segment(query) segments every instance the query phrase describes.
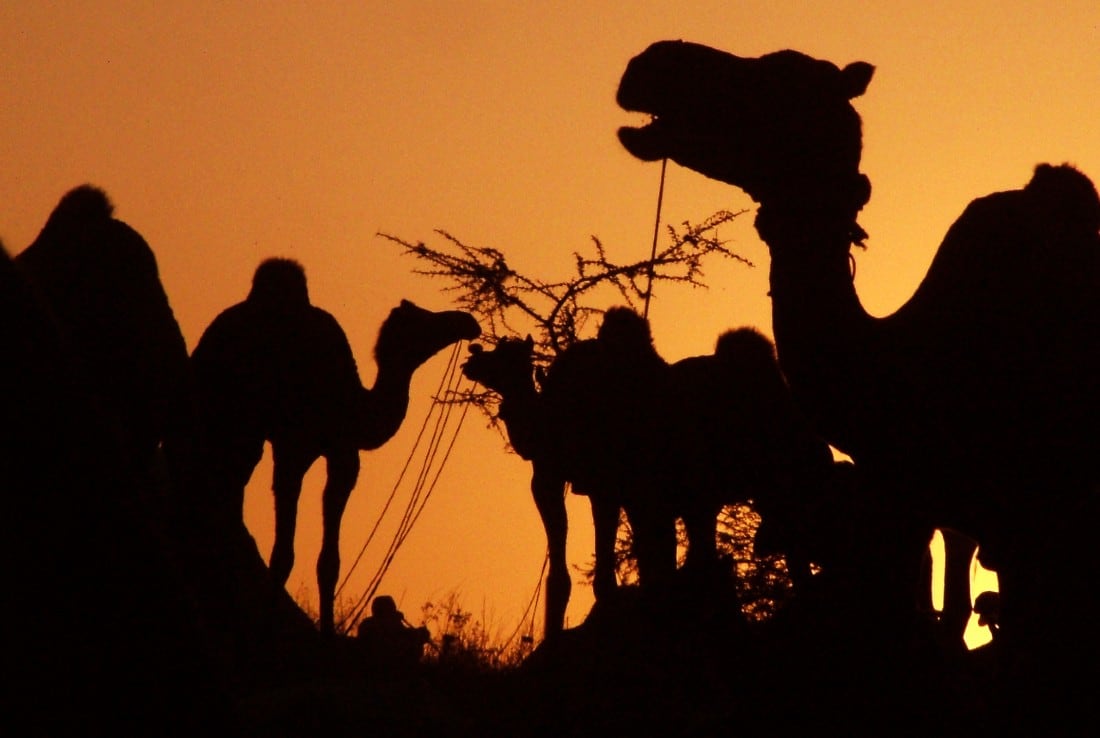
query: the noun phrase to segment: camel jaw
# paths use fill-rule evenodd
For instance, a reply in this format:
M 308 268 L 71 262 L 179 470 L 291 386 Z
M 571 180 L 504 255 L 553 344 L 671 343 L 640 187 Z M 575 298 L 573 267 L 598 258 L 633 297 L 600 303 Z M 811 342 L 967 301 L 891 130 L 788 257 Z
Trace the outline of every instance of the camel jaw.
M 634 127 L 626 126 L 620 127 L 617 133 L 620 142 L 630 154 L 643 161 L 656 161 L 667 157 L 669 148 L 665 135 L 661 129 L 655 116 L 653 121 L 647 125 Z

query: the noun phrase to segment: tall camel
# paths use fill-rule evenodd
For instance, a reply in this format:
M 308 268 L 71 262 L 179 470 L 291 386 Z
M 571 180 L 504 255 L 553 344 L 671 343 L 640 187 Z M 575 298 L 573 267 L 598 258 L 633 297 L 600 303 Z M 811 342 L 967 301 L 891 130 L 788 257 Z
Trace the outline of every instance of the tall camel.
M 319 457 L 327 461 L 327 479 L 323 492 L 323 542 L 317 564 L 321 633 L 334 633 L 333 603 L 339 572 L 339 536 L 341 517 L 360 470 L 359 451 L 379 448 L 397 432 L 407 413 L 411 377 L 417 368 L 448 345 L 480 336 L 480 326 L 470 314 L 460 311 L 431 312 L 404 300 L 390 312 L 379 333 L 373 353 L 379 370 L 373 388 L 364 388 L 346 336 L 332 314 L 310 304 L 305 273 L 297 261 L 271 258 L 258 265 L 248 299 L 221 312 L 205 331 L 191 357 L 211 439 L 209 451 L 218 490 L 235 506 L 231 513 L 239 517 L 245 485 L 262 456 L 265 440 L 272 444 L 276 531 L 269 565 L 275 582 L 285 585 L 293 565 L 297 505 L 304 475 Z
M 596 536 L 595 590 L 598 601 L 615 591 L 614 548 L 620 508 L 625 509 L 633 527 L 643 584 L 669 576 L 675 561 L 674 520 L 683 518 L 689 539 L 687 567 L 704 573 L 716 563 L 716 520 L 723 505 L 752 499 L 773 527 L 775 540 L 794 561 L 810 564 L 798 538 L 799 513 L 828 483 L 832 469 L 831 452 L 796 413 L 777 365 L 771 343 L 751 328 L 729 331 L 719 339 L 715 353 L 666 364 L 652 347 L 648 325 L 635 312 L 615 307 L 607 313 L 598 337 L 569 347 L 549 366 L 540 393 L 533 380 L 533 341 L 503 338 L 491 352 L 474 345 L 463 369 L 467 376 L 501 395 L 500 412 L 514 449 L 534 466 L 531 487 L 547 536 L 550 562 L 547 584 L 546 635 L 561 631 L 570 586 L 565 554 L 567 527 L 564 497 L 565 482 L 590 499 Z
M 564 496 L 567 485 L 577 494 L 589 496 L 595 530 L 596 564 L 593 586 L 597 601 L 609 599 L 616 590 L 614 547 L 621 503 L 616 475 L 596 477 L 594 473 L 612 468 L 603 461 L 603 445 L 608 435 L 617 433 L 607 410 L 608 402 L 597 385 L 602 355 L 594 339 L 578 342 L 562 352 L 552 366 L 556 381 L 568 367 L 581 367 L 580 373 L 595 381 L 580 383 L 583 392 L 564 393 L 560 399 L 569 404 L 551 411 L 534 380 L 533 343 L 529 336 L 526 340 L 503 338 L 489 352 L 474 344 L 462 369 L 468 378 L 501 395 L 499 416 L 504 423 L 513 449 L 532 464 L 531 491 L 547 537 L 549 563 L 544 631 L 547 638 L 561 633 L 571 588 L 566 552 L 568 522 Z M 591 420 L 576 427 L 557 423 L 571 409 L 587 409 Z M 598 401 L 601 411 L 593 411 L 593 403 Z
M 5 725 L 30 725 L 41 734 L 107 734 L 163 732 L 167 723 L 186 735 L 233 725 L 233 704 L 209 645 L 209 630 L 199 618 L 186 564 L 166 537 L 162 520 L 151 514 L 152 478 L 136 461 L 134 452 L 155 447 L 164 418 L 151 410 L 142 391 L 162 389 L 163 375 L 135 376 L 135 369 L 151 369 L 152 358 L 124 351 L 149 336 L 134 324 L 163 317 L 156 309 L 165 304 L 143 240 L 127 227 L 104 216 L 102 193 L 87 191 L 94 204 L 58 229 L 39 237 L 34 254 L 59 266 L 85 263 L 88 273 L 44 270 L 32 285 L 26 262 L 17 265 L 0 243 L 0 343 L 6 351 L 0 369 L 4 411 L 0 412 L 0 486 L 4 491 L 2 572 L 7 586 L 19 593 L 17 606 L 9 607 L 4 652 L 9 678 L 5 687 Z M 129 276 L 153 281 L 156 285 L 121 282 L 116 287 L 125 294 L 153 296 L 152 311 L 144 316 L 119 315 L 123 323 L 100 338 L 116 350 L 117 365 L 85 350 L 93 337 L 76 334 L 65 304 L 51 301 L 50 278 L 73 277 L 72 289 L 90 296 L 105 286 L 97 280 Z M 124 372 L 135 382 L 131 396 L 111 393 L 122 385 L 111 372 Z M 106 305 L 87 304 L 86 311 L 107 313 L 120 304 L 109 299 Z M 113 273 L 104 261 L 142 267 Z M 103 315 L 83 315 L 85 327 Z M 57 710 L 59 697 L 71 707 Z M 179 332 L 173 320 L 167 337 Z M 59 210 L 75 203 L 63 198 Z
M 140 233 L 114 217 L 114 207 L 103 190 L 84 184 L 64 194 L 33 243 L 16 257 L 15 262 L 55 321 L 92 394 L 100 399 L 115 419 L 127 442 L 129 454 L 137 466 L 146 468 L 154 451 L 167 435 L 179 430 L 187 395 L 187 347 L 160 280 L 155 255 Z
M 465 376 L 500 395 L 499 418 L 504 422 L 512 448 L 519 456 L 532 463 L 531 491 L 547 538 L 548 560 L 547 589 L 544 634 L 549 637 L 561 632 L 571 589 L 571 583 L 566 556 L 568 524 L 564 495 L 568 476 L 561 467 L 561 461 L 542 438 L 542 427 L 538 416 L 540 408 L 539 391 L 534 378 L 533 341 L 529 335 L 526 339 L 502 338 L 488 352 L 479 344 L 469 345 L 470 356 L 462 367 Z M 612 590 L 615 585 L 613 572 L 609 583 L 598 565 L 594 588 L 597 599 L 607 596 L 609 584 Z M 597 503 L 593 503 L 593 517 L 598 520 Z
M 923 549 L 934 526 L 953 527 L 979 540 L 984 561 L 1001 575 L 1003 641 L 1050 664 L 1056 656 L 1081 652 L 1059 620 L 1066 613 L 1088 611 L 1090 595 L 1079 585 L 1094 554 L 1087 545 L 1097 523 L 1100 393 L 1100 200 L 1092 183 L 1072 166 L 1039 165 L 1026 187 L 974 200 L 949 230 L 925 277 L 910 300 L 889 317 L 874 317 L 862 307 L 853 282 L 849 249 L 867 238 L 855 218 L 870 196 L 870 180 L 860 172 L 861 120 L 849 101 L 863 94 L 875 69 L 863 61 L 841 68 L 791 50 L 745 59 L 697 44 L 663 40 L 629 61 L 616 96 L 622 108 L 655 116 L 649 125 L 619 129 L 619 140 L 630 153 L 647 162 L 665 158 L 746 191 L 759 205 L 755 226 L 770 250 L 773 323 L 780 363 L 797 400 L 821 434 L 870 474 L 878 490 L 877 539 L 867 549 L 868 600 L 887 607 L 886 617 L 905 618 Z

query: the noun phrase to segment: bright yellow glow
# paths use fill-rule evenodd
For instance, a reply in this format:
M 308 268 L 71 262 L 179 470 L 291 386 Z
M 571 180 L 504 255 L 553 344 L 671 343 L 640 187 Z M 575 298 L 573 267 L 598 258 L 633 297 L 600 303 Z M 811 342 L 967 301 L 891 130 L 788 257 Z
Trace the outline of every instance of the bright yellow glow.
M 932 560 L 931 573 L 931 599 L 933 609 L 939 612 L 943 610 L 945 597 L 944 591 L 945 583 L 945 542 L 941 531 L 937 529 L 934 533 L 929 546 L 929 552 Z
M 931 557 L 931 600 L 933 608 L 937 611 L 943 611 L 946 569 L 945 540 L 940 530 L 935 530 L 929 545 L 929 553 Z M 970 599 L 972 607 L 978 595 L 984 592 L 999 592 L 999 585 L 996 572 L 983 567 L 978 560 L 977 548 L 971 558 L 968 575 L 970 582 Z M 970 650 L 989 643 L 992 639 L 989 628 L 978 624 L 979 616 L 972 612 L 963 635 L 964 642 Z
M 999 582 L 996 572 L 984 568 L 977 560 L 976 552 L 971 565 L 971 597 L 972 605 L 978 596 L 984 592 L 999 592 Z M 964 633 L 964 640 L 969 649 L 975 649 L 992 641 L 992 635 L 989 628 L 978 624 L 979 617 L 976 613 L 972 613 Z

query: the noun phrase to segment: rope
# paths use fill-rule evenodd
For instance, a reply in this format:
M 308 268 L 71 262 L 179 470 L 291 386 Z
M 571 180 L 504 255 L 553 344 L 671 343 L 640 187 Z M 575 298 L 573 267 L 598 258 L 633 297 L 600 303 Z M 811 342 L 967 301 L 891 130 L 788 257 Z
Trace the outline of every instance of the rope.
M 366 540 L 348 571 L 340 582 L 336 590 L 336 596 L 340 594 L 357 567 L 374 537 L 391 504 L 394 500 L 401 484 L 409 468 L 423 437 L 436 406 L 435 401 L 427 413 L 398 477 L 393 486 L 385 504 L 374 524 Z M 438 397 L 450 377 L 451 365 L 458 353 L 458 345 L 456 344 L 447 369 L 442 376 L 434 397 Z
M 548 566 L 549 556 L 549 550 L 547 550 L 538 578 L 534 592 L 516 628 L 503 643 L 501 647 L 502 651 L 509 646 L 523 627 L 530 616 L 530 626 L 527 633 L 530 635 L 534 628 L 535 614 L 543 585 Z
M 361 614 L 364 603 L 373 598 L 397 554 L 429 501 L 454 446 L 469 406 L 465 405 L 457 426 L 433 479 L 425 492 L 422 486 L 415 491 L 402 526 L 393 541 L 385 559 L 368 588 L 363 598 L 356 614 Z M 414 506 L 416 512 L 408 515 Z
M 648 315 L 654 277 L 656 252 L 660 225 L 665 181 L 668 159 L 664 158 L 662 162 L 654 228 L 648 271 L 648 278 L 644 304 L 643 317 L 648 319 Z
M 454 403 L 442 403 L 438 399 L 445 387 L 453 395 L 462 379 L 459 369 L 459 344 L 456 344 L 432 404 L 389 500 L 375 524 L 368 539 L 368 544 L 373 537 L 411 463 L 436 408 L 442 406 L 443 410 L 438 414 L 421 468 L 397 530 L 383 558 L 383 562 L 373 576 L 367 588 L 354 607 L 350 615 L 341 620 L 340 627 L 349 622 L 354 622 L 360 618 L 368 602 L 372 599 L 400 548 L 411 531 L 431 496 L 449 457 L 468 410 L 468 404 L 464 403 L 463 412 L 435 474 L 425 494 L 425 487 L 431 467 L 435 462 L 444 431 L 454 407 Z M 365 543 L 354 565 L 345 577 L 341 587 L 346 583 L 361 559 L 366 548 Z
M 388 547 L 381 564 L 372 577 L 368 586 L 357 602 L 350 619 L 353 621 L 359 618 L 367 604 L 376 592 L 396 553 L 408 530 L 412 513 L 420 499 L 423 487 L 424 477 L 423 469 L 433 456 L 432 447 L 438 444 L 440 436 L 440 427 L 447 417 L 441 413 L 436 420 L 425 461 L 422 464 L 422 470 L 418 477 L 395 534 Z M 453 360 L 444 374 L 440 387 L 450 382 L 453 377 Z M 425 423 L 425 427 L 439 405 L 438 399 L 432 405 Z

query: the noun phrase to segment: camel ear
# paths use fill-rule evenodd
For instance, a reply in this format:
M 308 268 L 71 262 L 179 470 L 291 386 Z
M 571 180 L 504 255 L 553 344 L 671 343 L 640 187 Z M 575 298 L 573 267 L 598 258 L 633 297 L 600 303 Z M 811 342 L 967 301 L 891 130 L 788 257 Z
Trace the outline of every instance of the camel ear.
M 471 343 L 468 347 L 468 352 L 473 355 L 478 355 L 484 352 L 484 348 L 481 344 L 475 343 Z
M 864 93 L 874 73 L 874 66 L 863 61 L 850 64 L 842 70 L 842 84 L 845 93 L 849 99 L 857 97 Z
M 525 345 L 527 346 L 528 350 L 532 350 L 534 345 L 532 336 L 529 333 L 524 340 Z

